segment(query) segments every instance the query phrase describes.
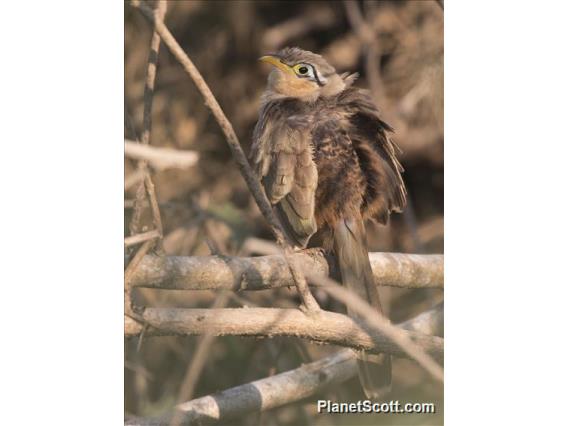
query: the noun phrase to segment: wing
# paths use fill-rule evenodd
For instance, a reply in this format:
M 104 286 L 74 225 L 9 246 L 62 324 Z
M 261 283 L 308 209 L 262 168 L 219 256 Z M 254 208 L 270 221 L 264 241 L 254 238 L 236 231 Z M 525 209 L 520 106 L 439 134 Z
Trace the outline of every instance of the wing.
M 254 131 L 251 157 L 268 197 L 284 227 L 285 235 L 296 245 L 305 247 L 310 238 L 317 230 L 314 212 L 315 206 L 315 193 L 317 186 L 317 169 L 312 157 L 311 137 L 309 130 L 310 120 L 301 113 L 300 107 L 295 101 L 287 99 L 265 103 L 261 109 L 260 116 Z
M 392 128 L 379 118 L 379 113 L 373 101 L 367 93 L 357 88 L 348 88 L 340 97 L 339 101 L 349 114 L 350 127 L 349 134 L 358 157 L 361 168 L 366 178 L 366 187 L 363 206 L 363 216 L 374 218 L 383 224 L 387 223 L 391 211 L 401 212 L 406 204 L 406 189 L 401 175 L 403 168 L 396 156 L 397 147 L 389 137 L 387 132 L 392 132 Z

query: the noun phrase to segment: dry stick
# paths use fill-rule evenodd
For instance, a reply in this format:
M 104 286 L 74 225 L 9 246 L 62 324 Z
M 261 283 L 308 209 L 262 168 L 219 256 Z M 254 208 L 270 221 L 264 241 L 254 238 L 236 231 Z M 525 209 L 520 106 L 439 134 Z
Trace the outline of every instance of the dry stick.
M 158 56 L 160 44 L 160 37 L 155 28 L 152 36 L 144 94 L 143 130 L 141 143 L 148 146 L 150 142 L 151 124 L 151 118 L 153 98 L 155 88 L 155 84 Z M 161 235 L 163 234 L 163 228 L 154 186 L 149 174 L 147 170 L 145 178 L 145 184 L 151 207 L 154 221 L 154 225 Z M 167 2 L 164 0 L 159 0 L 157 7 L 153 15 L 160 20 L 164 18 L 167 8 Z M 143 166 L 147 169 L 147 164 L 145 161 Z
M 195 151 L 173 149 L 140 144 L 131 140 L 125 140 L 125 144 L 124 155 L 130 158 L 140 160 L 146 160 L 155 170 L 162 170 L 174 168 L 181 169 L 186 169 L 196 164 L 198 160 L 199 156 Z
M 158 56 L 160 44 L 160 37 L 154 28 L 151 41 L 144 91 L 143 129 L 141 140 L 141 145 L 149 145 L 150 141 L 151 127 L 151 116 L 157 66 Z M 139 233 L 140 221 L 142 215 L 144 196 L 144 188 L 150 201 L 155 229 L 162 235 L 163 231 L 162 223 L 153 183 L 149 174 L 147 161 L 141 159 L 138 164 L 138 169 L 144 174 L 144 179 L 141 183 L 136 193 L 136 198 L 133 217 L 130 226 L 131 234 Z M 165 15 L 168 3 L 164 0 L 160 0 L 155 11 L 150 11 L 151 14 L 162 20 Z
M 147 232 L 134 235 L 130 237 L 125 238 L 124 243 L 125 247 L 127 247 L 141 243 L 146 241 L 155 239 L 160 237 L 160 233 L 156 230 L 152 230 Z
M 203 97 L 206 105 L 210 110 L 221 128 L 237 165 L 261 212 L 268 222 L 276 238 L 278 244 L 282 249 L 289 266 L 304 307 L 309 312 L 317 312 L 320 308 L 310 291 L 306 281 L 298 266 L 294 262 L 292 256 L 293 250 L 285 238 L 282 226 L 276 217 L 258 179 L 252 171 L 233 128 L 201 74 L 159 17 L 155 16 L 147 6 L 138 0 L 131 3 L 140 10 L 148 20 L 154 24 L 155 29 L 164 43 L 176 58 L 193 81 Z
M 139 223 L 142 215 L 143 208 L 140 200 L 144 198 L 144 187 L 141 185 L 137 188 L 134 203 L 132 207 L 134 208 L 133 215 L 129 224 L 130 235 L 136 235 L 138 232 Z M 125 191 L 139 182 L 143 182 L 147 171 L 139 165 L 132 174 L 125 178 Z M 125 102 L 125 112 L 124 110 L 125 126 L 131 134 L 130 136 L 135 139 L 138 140 L 136 128 L 132 119 L 126 108 L 126 99 Z
M 183 412 L 185 424 L 202 424 L 224 422 L 253 412 L 262 411 L 292 403 L 319 393 L 326 390 L 332 385 L 338 385 L 357 375 L 356 356 L 352 350 L 342 350 L 332 355 L 312 363 L 306 364 L 296 369 L 229 389 L 218 393 L 198 398 L 177 406 L 175 410 Z M 169 425 L 170 415 L 159 419 L 133 419 L 127 420 L 126 425 Z M 444 325 L 439 316 L 443 314 L 440 306 L 415 318 L 421 318 L 425 315 L 430 318 L 438 325 Z M 413 319 L 401 324 L 410 328 L 415 326 Z M 432 330 L 439 334 L 442 330 L 438 329 Z
M 342 346 L 376 353 L 385 352 L 396 356 L 410 358 L 411 354 L 394 342 L 384 333 L 359 321 L 342 314 L 321 310 L 317 316 L 309 317 L 297 309 L 285 308 L 236 308 L 214 309 L 159 308 L 147 307 L 141 315 L 143 321 L 150 326 L 145 333 L 146 337 L 172 335 L 193 336 L 211 333 L 218 336 L 267 337 L 282 336 L 295 337 L 309 340 L 316 343 Z M 443 339 L 409 331 L 402 331 L 423 350 L 438 360 L 443 360 Z M 140 336 L 142 325 L 127 318 L 125 322 L 125 337 Z
M 197 344 L 197 349 L 194 354 L 190 365 L 187 370 L 181 386 L 178 398 L 178 404 L 188 400 L 192 398 L 196 386 L 202 371 L 208 359 L 210 349 L 216 337 L 216 336 L 211 333 L 207 333 L 202 336 Z M 216 309 L 223 308 L 228 304 L 230 292 L 223 292 L 217 296 L 211 308 Z M 172 424 L 173 426 L 177 426 L 181 423 L 182 417 L 181 413 L 177 413 L 173 415 Z
M 250 257 L 216 256 L 159 256 L 149 255 L 144 258 L 133 276 L 132 286 L 148 288 L 179 290 L 216 290 L 249 291 L 272 289 L 294 285 L 290 271 L 283 255 L 274 255 Z M 390 286 L 402 288 L 444 288 L 444 255 L 424 255 L 393 253 L 370 253 L 369 257 L 375 282 L 379 286 Z M 297 262 L 309 271 L 322 275 L 337 275 L 334 259 L 323 255 L 320 250 L 307 250 L 293 255 Z M 268 250 L 272 250 L 276 245 L 263 242 L 257 249 L 267 246 Z

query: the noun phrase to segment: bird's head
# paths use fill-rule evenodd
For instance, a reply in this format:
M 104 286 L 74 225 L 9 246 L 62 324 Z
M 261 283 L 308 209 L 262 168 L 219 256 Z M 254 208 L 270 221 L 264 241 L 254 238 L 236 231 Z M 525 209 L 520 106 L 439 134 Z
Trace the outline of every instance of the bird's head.
M 342 78 L 330 64 L 322 56 L 294 47 L 292 48 L 285 48 L 274 54 L 264 56 L 259 59 L 274 66 L 268 78 L 268 91 L 283 96 L 296 98 L 306 101 L 313 101 L 322 96 L 332 96 L 342 91 L 346 85 Z

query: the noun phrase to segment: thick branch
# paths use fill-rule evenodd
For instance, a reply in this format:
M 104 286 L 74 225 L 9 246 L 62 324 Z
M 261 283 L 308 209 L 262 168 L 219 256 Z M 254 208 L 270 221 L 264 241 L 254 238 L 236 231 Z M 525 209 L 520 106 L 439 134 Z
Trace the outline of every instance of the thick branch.
M 183 424 L 200 424 L 215 423 L 240 417 L 249 413 L 263 411 L 301 400 L 323 391 L 331 386 L 340 384 L 357 375 L 356 358 L 355 353 L 350 350 L 342 350 L 330 356 L 309 364 L 304 365 L 296 369 L 229 389 L 212 395 L 201 397 L 177 406 L 176 412 L 183 414 Z M 421 327 L 425 327 L 437 334 L 441 334 L 443 309 L 440 304 L 434 309 L 419 316 Z M 171 416 L 167 416 L 160 419 L 132 419 L 125 423 L 129 425 L 168 425 Z M 404 323 L 405 327 L 413 328 L 418 326 L 413 319 Z M 431 326 L 424 323 L 424 318 L 430 318 L 432 322 Z
M 268 255 L 270 256 L 248 257 L 208 256 L 196 257 L 169 257 L 145 256 L 132 279 L 132 286 L 166 289 L 197 290 L 203 289 L 244 291 L 242 290 L 260 290 L 293 285 L 293 280 L 285 259 L 280 255 Z M 422 255 L 391 253 L 370 253 L 370 259 L 376 283 L 381 286 L 389 286 L 409 288 L 443 288 L 444 282 L 443 255 Z M 293 255 L 303 268 L 317 274 L 327 275 L 336 273 L 333 259 L 327 258 L 318 251 L 310 250 Z
M 373 352 L 384 352 L 403 357 L 409 357 L 406 352 L 381 333 L 368 327 L 364 327 L 345 315 L 321 310 L 317 315 L 308 316 L 296 309 L 258 308 L 216 309 L 146 308 L 141 317 L 145 324 L 149 326 L 144 335 L 200 335 L 208 333 L 218 336 L 233 335 L 255 337 L 292 336 L 308 339 L 316 343 L 330 344 Z M 404 333 L 419 347 L 438 361 L 443 358 L 443 339 L 408 331 Z M 125 336 L 134 336 L 141 333 L 143 326 L 131 320 L 125 320 Z

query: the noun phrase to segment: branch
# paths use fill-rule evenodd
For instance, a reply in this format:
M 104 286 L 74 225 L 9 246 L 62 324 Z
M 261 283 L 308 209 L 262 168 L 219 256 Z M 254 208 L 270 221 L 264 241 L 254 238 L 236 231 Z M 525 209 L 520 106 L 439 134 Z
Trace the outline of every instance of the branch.
M 165 25 L 161 17 L 153 13 L 151 9 L 140 1 L 136 0 L 131 3 L 140 10 L 148 20 L 154 24 L 155 31 L 159 34 L 164 43 L 179 62 L 192 80 L 203 97 L 206 105 L 210 110 L 221 128 L 237 165 L 253 197 L 275 236 L 279 246 L 283 248 L 283 254 L 288 264 L 303 305 L 310 312 L 317 312 L 320 308 L 310 291 L 306 280 L 292 257 L 292 248 L 286 239 L 280 222 L 275 215 L 263 189 L 258 179 L 253 172 L 232 126 L 201 74 Z
M 125 247 L 127 247 L 141 243 L 146 241 L 155 239 L 160 237 L 160 233 L 156 230 L 152 230 L 144 233 L 140 233 L 124 239 L 124 243 Z
M 146 256 L 137 269 L 132 279 L 132 286 L 162 289 L 191 290 L 231 290 L 235 291 L 262 290 L 293 285 L 293 280 L 283 255 L 270 255 L 253 257 L 205 256 L 192 257 L 160 256 Z M 405 288 L 444 288 L 444 276 L 443 255 L 423 255 L 392 253 L 370 253 L 370 259 L 376 283 L 380 286 L 389 286 Z M 305 269 L 321 275 L 337 274 L 334 260 L 326 257 L 319 251 L 309 250 L 293 254 L 294 259 Z
M 225 336 L 229 335 L 255 337 L 293 336 L 306 339 L 316 343 L 337 345 L 376 353 L 384 352 L 401 357 L 408 357 L 407 352 L 382 333 L 368 327 L 363 327 L 353 319 L 341 314 L 320 310 L 317 315 L 308 316 L 296 309 L 258 308 L 200 309 L 165 308 L 146 308 L 140 317 L 148 328 L 145 332 L 145 336 L 168 335 L 201 335 L 208 333 L 217 336 Z M 443 358 L 443 339 L 405 330 L 404 335 L 409 338 L 421 349 L 439 361 Z M 139 335 L 144 327 L 128 317 L 125 321 L 125 336 L 130 337 Z
M 138 162 L 138 169 L 144 178 L 140 184 L 136 193 L 136 199 L 133 216 L 129 228 L 132 236 L 140 232 L 140 223 L 142 215 L 144 196 L 146 192 L 151 205 L 154 225 L 161 236 L 163 233 L 163 228 L 154 186 L 148 170 L 147 163 L 143 158 Z M 154 27 L 150 46 L 144 91 L 143 130 L 140 144 L 146 146 L 150 144 L 151 124 L 151 115 L 159 49 L 160 45 L 160 36 Z M 167 8 L 167 2 L 164 0 L 159 0 L 155 12 L 148 8 L 149 14 L 161 20 L 165 15 Z
M 183 420 L 185 424 L 204 424 L 230 420 L 254 412 L 264 411 L 298 401 L 319 393 L 334 385 L 338 385 L 357 375 L 356 356 L 352 350 L 341 350 L 336 353 L 320 360 L 283 373 L 229 389 L 212 395 L 201 397 L 177 406 L 175 412 L 183 414 Z M 433 325 L 444 325 L 440 318 L 444 314 L 440 305 L 433 309 L 415 318 L 425 327 L 424 317 L 432 318 L 432 325 L 428 328 L 437 334 L 441 334 L 441 329 Z M 142 426 L 157 425 L 168 425 L 171 415 L 156 419 L 130 419 L 125 424 Z M 418 326 L 413 319 L 403 323 L 408 327 Z
M 196 163 L 199 157 L 197 153 L 192 151 L 185 151 L 168 148 L 148 146 L 133 141 L 125 140 L 125 147 L 124 152 L 126 156 L 134 159 L 147 161 L 154 169 L 161 170 L 175 168 L 183 169 L 191 167 Z

